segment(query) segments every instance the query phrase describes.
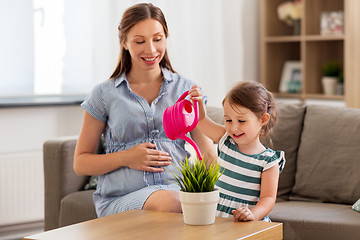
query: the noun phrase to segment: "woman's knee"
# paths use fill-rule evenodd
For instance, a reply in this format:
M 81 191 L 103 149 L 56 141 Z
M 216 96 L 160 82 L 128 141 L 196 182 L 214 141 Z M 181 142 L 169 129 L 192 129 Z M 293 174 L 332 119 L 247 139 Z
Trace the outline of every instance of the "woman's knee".
M 179 193 L 175 191 L 167 190 L 159 190 L 150 195 L 148 199 L 146 201 L 143 207 L 144 210 L 151 210 L 169 212 L 181 212 L 181 205 L 179 199 Z

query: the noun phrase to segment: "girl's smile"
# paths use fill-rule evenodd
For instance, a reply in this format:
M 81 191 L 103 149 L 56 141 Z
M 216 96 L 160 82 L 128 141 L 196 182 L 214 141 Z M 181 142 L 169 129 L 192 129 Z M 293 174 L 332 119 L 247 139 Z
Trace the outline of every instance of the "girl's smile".
M 245 133 L 242 133 L 238 135 L 237 134 L 233 134 L 232 136 L 234 139 L 238 139 L 242 137 L 244 134 Z

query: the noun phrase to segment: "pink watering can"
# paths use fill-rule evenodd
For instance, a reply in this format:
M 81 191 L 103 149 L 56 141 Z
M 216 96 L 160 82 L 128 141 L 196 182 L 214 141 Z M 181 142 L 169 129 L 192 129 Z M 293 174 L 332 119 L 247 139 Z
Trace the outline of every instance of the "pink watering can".
M 192 145 L 196 152 L 199 159 L 202 160 L 202 156 L 200 150 L 196 144 L 193 140 L 186 136 L 188 132 L 190 132 L 195 128 L 199 121 L 199 116 L 198 101 L 194 101 L 194 106 L 189 100 L 184 99 L 189 93 L 189 91 L 185 91 L 180 97 L 174 105 L 166 108 L 163 115 L 163 124 L 166 135 L 170 140 L 182 139 L 186 141 Z

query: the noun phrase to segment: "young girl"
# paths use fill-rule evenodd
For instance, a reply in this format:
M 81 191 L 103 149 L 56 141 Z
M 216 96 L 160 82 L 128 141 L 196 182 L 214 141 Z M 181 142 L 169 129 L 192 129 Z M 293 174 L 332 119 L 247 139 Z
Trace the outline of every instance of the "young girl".
M 283 151 L 275 151 L 264 147 L 259 139 L 268 135 L 271 131 L 275 123 L 277 116 L 277 111 L 272 94 L 265 89 L 260 83 L 251 81 L 246 81 L 238 84 L 228 93 L 222 103 L 224 111 L 225 127 L 214 122 L 207 117 L 205 111 L 202 101 L 202 95 L 199 88 L 196 86 L 191 87 L 191 96 L 192 100 L 198 100 L 200 104 L 200 120 L 198 125 L 199 129 L 215 142 L 218 143 L 218 161 L 225 171 L 216 184 L 220 192 L 220 199 L 217 210 L 217 216 L 222 217 L 231 217 L 233 214 L 233 221 L 244 221 L 259 220 L 270 221 L 268 214 L 274 206 L 276 198 L 279 174 L 283 169 L 285 161 Z

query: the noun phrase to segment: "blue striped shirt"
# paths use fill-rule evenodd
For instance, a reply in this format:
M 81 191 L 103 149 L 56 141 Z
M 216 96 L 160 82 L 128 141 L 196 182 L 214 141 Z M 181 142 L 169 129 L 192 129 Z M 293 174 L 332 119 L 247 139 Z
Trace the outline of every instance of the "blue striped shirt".
M 246 207 L 250 209 L 256 205 L 260 196 L 260 192 L 261 176 L 262 172 L 278 164 L 279 166 L 280 173 L 285 165 L 284 151 L 274 151 L 268 148 L 263 153 L 252 155 L 248 155 L 240 152 L 234 140 L 226 133 L 219 142 L 218 147 L 218 161 L 221 166 L 221 170 L 225 171 L 216 183 L 216 188 L 218 188 L 220 193 L 220 199 L 217 210 L 217 216 L 222 217 L 232 217 L 232 213 L 231 211 L 241 207 Z
M 172 183 L 165 179 L 174 179 L 170 173 L 170 169 L 175 171 L 174 165 L 178 165 L 188 154 L 184 147 L 184 141 L 179 139 L 175 141 L 168 139 L 164 131 L 162 118 L 165 109 L 169 106 L 174 104 L 183 93 L 191 88 L 195 83 L 165 69 L 162 69 L 164 79 L 158 96 L 150 105 L 145 99 L 132 91 L 125 74 L 115 79 L 111 79 L 96 85 L 87 98 L 81 105 L 87 112 L 97 119 L 106 123 L 104 134 L 106 148 L 106 152 L 110 153 L 127 150 L 141 143 L 150 142 L 155 143 L 158 149 L 169 153 L 172 159 L 172 165 L 164 167 L 165 171 L 160 173 L 145 172 L 125 167 L 120 168 L 112 172 L 99 176 L 97 188 L 94 194 L 94 199 L 97 212 L 101 209 L 106 207 L 113 198 L 126 195 L 127 194 L 152 185 L 167 185 Z

